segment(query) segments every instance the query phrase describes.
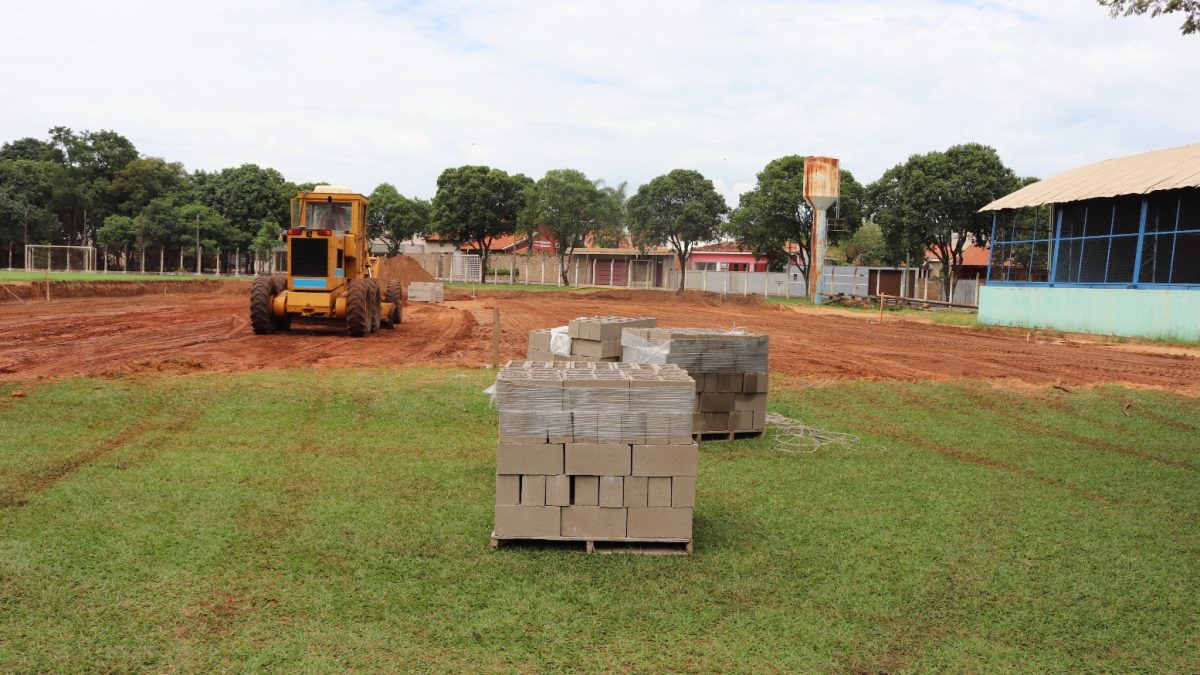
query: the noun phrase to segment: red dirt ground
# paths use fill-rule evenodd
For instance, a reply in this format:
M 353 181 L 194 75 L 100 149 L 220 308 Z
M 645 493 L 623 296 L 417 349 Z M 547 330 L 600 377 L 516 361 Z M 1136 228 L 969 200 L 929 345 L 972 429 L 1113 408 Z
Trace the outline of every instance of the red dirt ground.
M 563 324 L 580 315 L 653 315 L 665 326 L 739 327 L 770 334 L 772 371 L 821 380 L 849 378 L 931 380 L 971 377 L 1018 383 L 1067 386 L 1109 383 L 1200 392 L 1200 349 L 1179 348 L 1134 350 L 1128 345 L 1089 344 L 1015 331 L 991 331 L 938 325 L 887 317 L 881 326 L 874 315 L 767 305 L 756 299 L 722 299 L 714 294 L 619 291 L 584 294 L 492 292 L 475 299 L 461 292 L 443 305 L 405 304 L 403 325 L 367 338 L 353 340 L 335 328 L 298 326 L 289 332 L 257 337 L 249 330 L 247 296 L 223 288 L 215 293 L 72 298 L 46 303 L 0 302 L 0 380 L 55 378 L 76 375 L 114 375 L 143 371 L 235 371 L 303 365 L 317 367 L 430 365 L 476 367 L 490 362 L 491 307 L 502 308 L 501 360 L 524 358 L 529 329 Z

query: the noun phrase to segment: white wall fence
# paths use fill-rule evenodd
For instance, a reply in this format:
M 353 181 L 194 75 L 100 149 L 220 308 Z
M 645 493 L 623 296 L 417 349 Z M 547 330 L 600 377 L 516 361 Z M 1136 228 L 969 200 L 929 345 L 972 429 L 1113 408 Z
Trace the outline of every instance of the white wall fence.
M 557 256 L 544 254 L 494 254 L 489 256 L 488 270 L 483 271 L 478 256 L 468 254 L 406 253 L 435 278 L 444 281 L 478 281 L 481 271 L 487 283 L 561 286 Z M 914 299 L 943 301 L 942 280 L 927 277 L 917 268 L 906 269 L 830 265 L 823 269 L 822 293 L 826 295 L 845 295 L 864 298 L 876 297 L 882 272 L 907 278 L 903 294 Z M 688 270 L 685 276 L 685 289 L 731 295 L 759 295 L 769 297 L 803 297 L 807 295 L 807 286 L 795 268 L 790 272 L 743 272 Z M 627 265 L 621 264 L 622 275 L 604 274 L 601 267 L 612 263 L 576 257 L 568 269 L 569 285 L 592 285 L 595 278 L 605 285 L 608 279 L 617 279 L 613 286 L 620 288 L 652 288 L 650 272 L 643 273 L 637 265 L 646 261 L 634 261 Z M 977 305 L 979 282 L 973 279 L 956 280 L 953 296 L 953 303 Z M 663 272 L 661 290 L 675 290 L 679 286 L 680 270 L 669 268 Z
M 727 295 L 761 295 L 771 297 L 790 297 L 798 294 L 803 295 L 802 283 L 799 290 L 791 281 L 791 275 L 784 272 L 744 272 L 688 270 L 684 278 L 685 289 L 719 293 Z M 678 288 L 680 271 L 673 269 L 666 272 L 665 286 L 670 289 Z

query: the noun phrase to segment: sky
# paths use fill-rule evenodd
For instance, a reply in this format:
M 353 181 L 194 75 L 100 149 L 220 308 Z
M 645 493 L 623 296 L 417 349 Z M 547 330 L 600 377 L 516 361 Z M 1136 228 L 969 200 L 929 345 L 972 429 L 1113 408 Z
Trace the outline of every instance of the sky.
M 549 169 L 574 168 L 612 185 L 627 181 L 629 190 L 675 168 L 697 169 L 712 181 L 733 207 L 770 160 L 790 154 L 834 156 L 864 184 L 910 156 L 972 141 L 991 145 L 1018 175 L 1044 177 L 1086 163 L 1133 153 L 1200 142 L 1200 35 L 1181 36 L 1178 15 L 1113 20 L 1094 0 L 863 0 L 521 1 L 471 2 L 282 0 L 130 1 L 3 0 L 6 28 L 0 51 L 6 87 L 0 99 L 0 142 L 28 136 L 45 139 L 50 126 L 119 131 L 144 154 L 182 162 L 188 170 L 214 170 L 249 163 L 273 167 L 295 182 L 326 181 L 367 193 L 387 181 L 409 196 L 431 198 L 443 168 L 480 163 L 539 178 Z

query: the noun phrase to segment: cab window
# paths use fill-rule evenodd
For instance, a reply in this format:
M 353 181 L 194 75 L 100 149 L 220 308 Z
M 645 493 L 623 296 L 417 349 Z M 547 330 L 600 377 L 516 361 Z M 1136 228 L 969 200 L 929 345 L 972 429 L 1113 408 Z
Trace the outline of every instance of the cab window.
M 307 229 L 326 229 L 338 231 L 349 231 L 352 208 L 352 204 L 348 202 L 319 202 L 308 204 L 305 216 L 305 221 Z

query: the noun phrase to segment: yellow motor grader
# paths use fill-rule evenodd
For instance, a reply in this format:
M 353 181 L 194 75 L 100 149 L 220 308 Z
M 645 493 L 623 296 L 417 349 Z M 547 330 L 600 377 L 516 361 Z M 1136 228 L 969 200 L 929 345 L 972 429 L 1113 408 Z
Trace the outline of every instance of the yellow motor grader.
M 301 191 L 291 202 L 290 226 L 281 236 L 287 243 L 287 274 L 257 276 L 252 285 L 250 296 L 250 324 L 257 335 L 288 329 L 294 319 L 346 327 L 352 337 L 365 337 L 382 327 L 393 328 L 401 322 L 401 281 L 392 279 L 383 290 L 375 274 L 377 259 L 370 256 L 367 229 L 368 198 L 345 187 L 321 185 L 309 192 Z

